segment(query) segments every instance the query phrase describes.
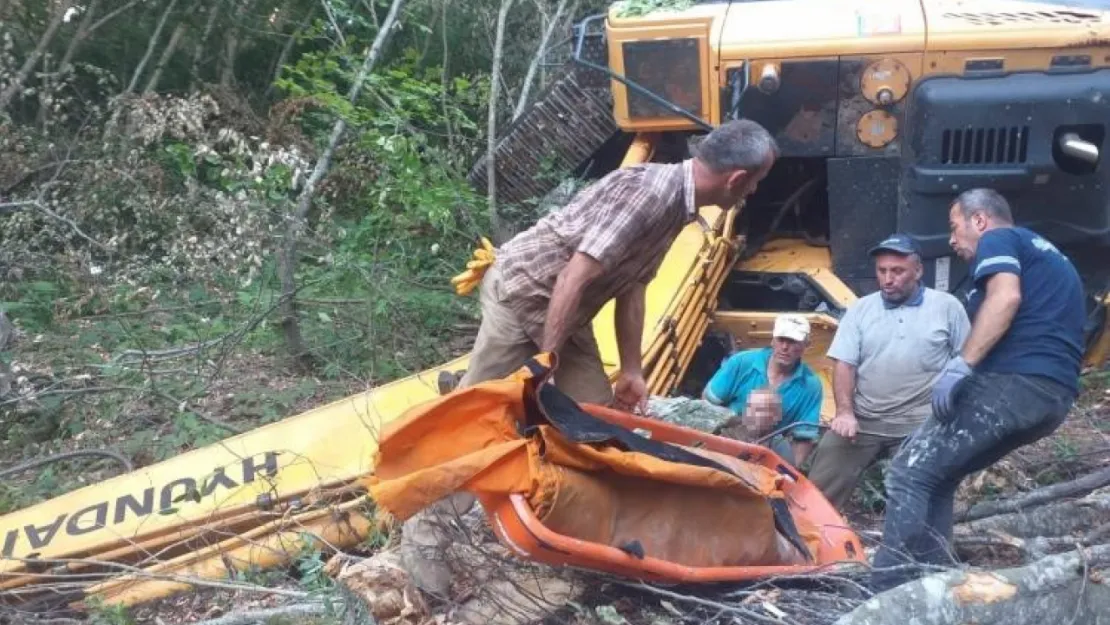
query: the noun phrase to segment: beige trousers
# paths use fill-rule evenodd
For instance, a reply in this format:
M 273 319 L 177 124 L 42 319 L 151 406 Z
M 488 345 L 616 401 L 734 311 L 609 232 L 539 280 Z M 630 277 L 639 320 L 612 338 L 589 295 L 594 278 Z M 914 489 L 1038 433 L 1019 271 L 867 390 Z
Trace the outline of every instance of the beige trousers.
M 480 287 L 482 322 L 471 355 L 468 369 L 458 384 L 458 389 L 505 377 L 522 367 L 527 360 L 539 352 L 539 348 L 530 337 L 502 296 L 499 266 L 495 263 L 487 270 Z M 448 496 L 414 515 L 403 523 L 400 549 L 402 564 L 422 591 L 440 597 L 447 597 L 450 593 L 453 573 L 445 555 L 454 537 L 448 527 L 457 521 L 458 516 L 470 513 L 477 500 L 472 494 L 462 491 Z M 580 403 L 610 404 L 612 397 L 611 386 L 604 371 L 592 329 L 588 327 L 575 334 L 558 354 L 559 362 L 553 377 L 554 385 Z
M 531 357 L 539 353 L 540 348 L 530 337 L 516 315 L 504 300 L 501 289 L 500 267 L 494 262 L 484 275 L 480 290 L 482 321 L 470 359 L 469 368 L 457 386 L 462 388 L 487 381 L 506 377 L 520 368 Z M 591 326 L 587 326 L 575 333 L 558 354 L 558 366 L 553 377 L 554 385 L 580 403 L 610 404 L 612 397 L 612 388 L 603 367 Z

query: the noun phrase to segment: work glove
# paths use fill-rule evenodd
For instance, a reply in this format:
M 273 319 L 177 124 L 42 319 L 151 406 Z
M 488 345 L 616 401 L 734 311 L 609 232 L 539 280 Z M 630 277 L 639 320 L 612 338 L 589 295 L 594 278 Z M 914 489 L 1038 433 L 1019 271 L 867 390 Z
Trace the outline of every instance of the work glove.
M 961 356 L 956 356 L 948 361 L 941 371 L 932 391 L 932 408 L 935 418 L 946 424 L 951 419 L 956 395 L 960 385 L 972 372 L 971 368 Z

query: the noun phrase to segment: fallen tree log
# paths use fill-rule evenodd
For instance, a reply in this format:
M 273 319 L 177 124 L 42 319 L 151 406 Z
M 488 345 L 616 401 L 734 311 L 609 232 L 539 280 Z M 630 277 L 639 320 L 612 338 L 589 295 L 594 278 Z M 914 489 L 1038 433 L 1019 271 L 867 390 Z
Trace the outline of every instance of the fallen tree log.
M 1003 535 L 1020 538 L 1055 537 L 1070 535 L 1076 532 L 1085 532 L 1110 521 L 1110 490 L 1095 491 L 1082 499 L 1054 503 L 1024 511 L 996 515 L 961 524 L 956 527 L 956 532 L 966 535 Z
M 958 521 L 973 521 L 1001 514 L 1017 512 L 1061 499 L 1083 495 L 1104 487 L 1110 484 L 1110 466 L 1070 481 L 1058 483 L 1031 491 L 1022 495 L 983 502 L 973 505 L 958 517 Z
M 881 593 L 836 621 L 835 625 L 884 625 L 888 623 L 913 623 L 917 625 L 955 625 L 963 623 L 1021 625 L 1043 625 L 1047 623 L 1094 624 L 1110 612 L 1110 590 L 1106 567 L 1110 565 L 1110 544 L 1048 557 L 1024 566 L 994 571 L 954 571 L 931 575 Z

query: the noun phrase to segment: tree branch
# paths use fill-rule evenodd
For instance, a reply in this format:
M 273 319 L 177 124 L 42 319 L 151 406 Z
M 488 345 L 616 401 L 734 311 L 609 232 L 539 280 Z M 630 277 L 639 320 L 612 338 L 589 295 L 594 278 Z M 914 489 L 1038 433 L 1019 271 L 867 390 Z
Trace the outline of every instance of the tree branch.
M 559 0 L 555 15 L 549 22 L 545 31 L 542 36 L 539 46 L 528 68 L 512 118 L 514 122 L 523 112 L 527 104 L 532 84 L 538 68 L 545 56 L 550 39 L 566 8 L 567 0 Z M 578 0 L 575 0 L 568 14 L 574 15 L 578 5 Z
M 189 625 L 252 625 L 263 622 L 270 622 L 269 619 L 316 616 L 326 614 L 326 606 L 321 603 L 302 603 L 266 609 L 231 613 L 214 619 L 193 622 Z
M 1031 491 L 1023 495 L 992 501 L 981 502 L 973 506 L 959 517 L 959 521 L 973 521 L 1000 514 L 1016 512 L 1060 499 L 1082 495 L 1110 484 L 1110 466 L 1071 481 L 1058 483 Z
M 496 244 L 502 243 L 505 237 L 497 206 L 496 149 L 497 141 L 496 133 L 500 83 L 499 79 L 504 43 L 504 32 L 508 13 L 514 0 L 501 0 L 497 21 L 490 80 L 490 90 L 487 123 L 487 146 L 486 167 L 488 214 L 490 225 Z
M 127 87 L 124 93 L 127 94 L 134 92 L 138 84 L 140 78 L 147 65 L 160 38 L 161 33 L 169 17 L 176 5 L 177 0 L 170 0 L 169 4 L 161 16 L 158 22 L 154 32 L 149 39 L 146 51 L 134 71 Z
M 73 458 L 94 456 L 110 458 L 123 466 L 127 472 L 133 471 L 134 467 L 130 460 L 116 452 L 102 449 L 96 450 L 81 450 L 63 453 L 29 461 L 7 468 L 0 470 L 0 478 L 2 478 L 45 465 Z
M 285 241 L 279 254 L 279 269 L 282 288 L 282 324 L 287 344 L 294 358 L 303 364 L 307 358 L 307 350 L 300 329 L 295 299 L 296 285 L 295 277 L 298 241 L 304 228 L 317 186 L 329 169 L 332 158 L 347 128 L 346 119 L 341 116 L 335 122 L 326 147 L 319 157 L 299 196 L 296 208 L 287 228 Z M 395 27 L 404 0 L 393 0 L 391 7 L 366 56 L 348 95 L 348 102 L 357 103 L 364 83 L 377 63 L 383 50 Z

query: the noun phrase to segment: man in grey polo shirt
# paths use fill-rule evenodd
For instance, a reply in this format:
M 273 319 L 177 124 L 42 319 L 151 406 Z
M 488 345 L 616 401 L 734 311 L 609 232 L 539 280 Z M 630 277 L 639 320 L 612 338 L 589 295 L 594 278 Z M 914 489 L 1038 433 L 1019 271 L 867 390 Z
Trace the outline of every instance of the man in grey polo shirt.
M 923 267 L 919 248 L 910 237 L 896 233 L 871 249 L 880 290 L 863 297 L 848 308 L 840 323 L 827 355 L 835 361 L 833 385 L 836 412 L 829 429 L 818 444 L 808 476 L 834 506 L 842 510 L 864 471 L 880 458 L 893 452 L 931 413 L 931 393 L 935 379 L 949 359 L 959 354 L 971 326 L 965 309 L 953 295 L 922 286 Z

